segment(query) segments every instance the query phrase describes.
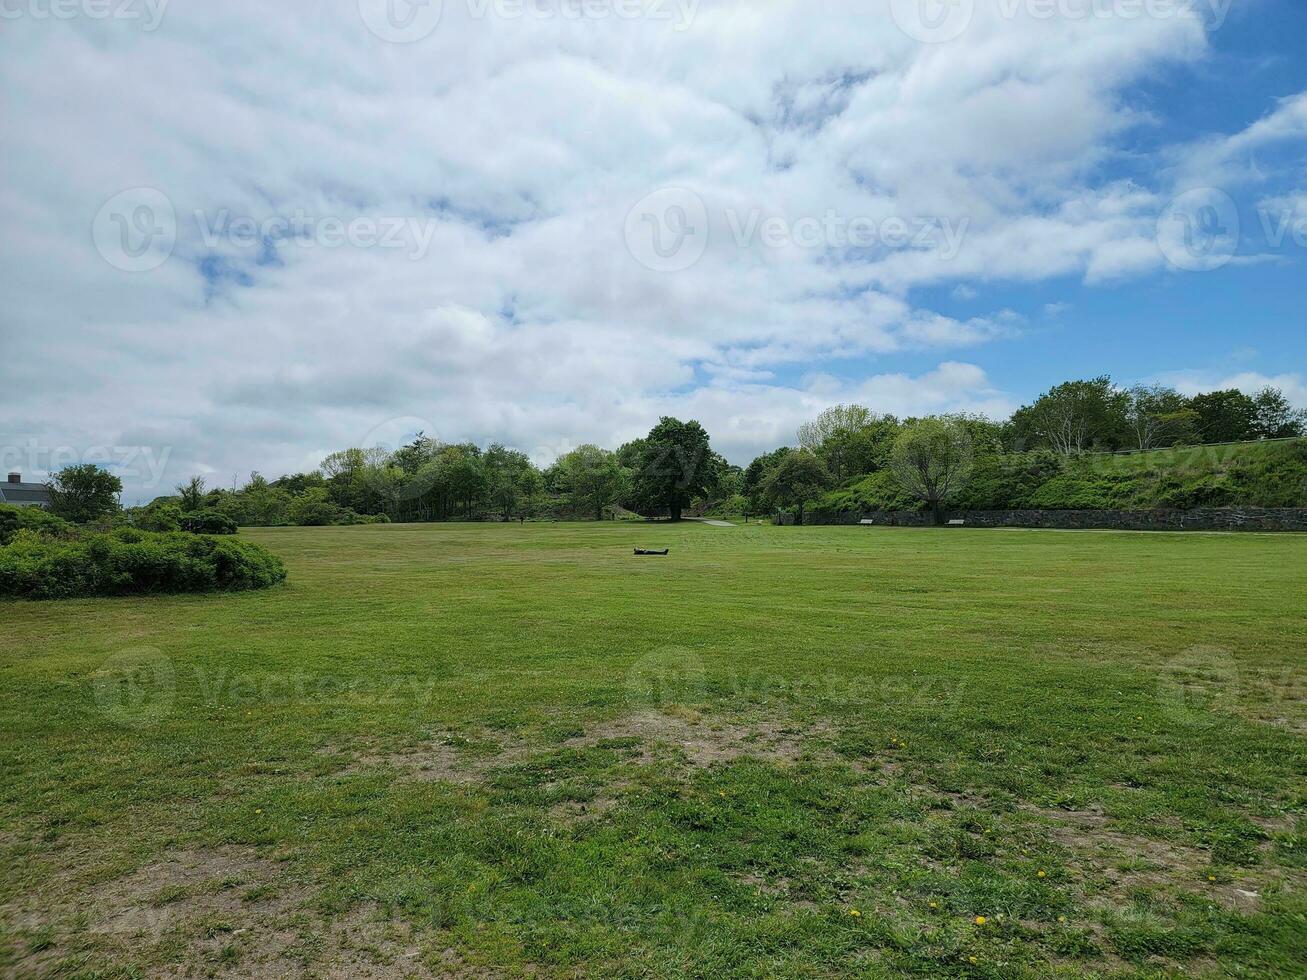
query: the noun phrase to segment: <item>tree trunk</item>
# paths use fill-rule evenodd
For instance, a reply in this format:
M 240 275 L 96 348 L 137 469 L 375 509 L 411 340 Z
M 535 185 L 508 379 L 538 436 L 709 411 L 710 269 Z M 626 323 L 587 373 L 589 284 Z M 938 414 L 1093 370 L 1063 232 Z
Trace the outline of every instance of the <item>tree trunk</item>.
M 941 502 L 939 499 L 931 501 L 934 517 L 935 526 L 944 526 L 945 522 Z
M 801 502 L 798 506 L 797 523 L 798 527 L 804 525 L 804 506 Z

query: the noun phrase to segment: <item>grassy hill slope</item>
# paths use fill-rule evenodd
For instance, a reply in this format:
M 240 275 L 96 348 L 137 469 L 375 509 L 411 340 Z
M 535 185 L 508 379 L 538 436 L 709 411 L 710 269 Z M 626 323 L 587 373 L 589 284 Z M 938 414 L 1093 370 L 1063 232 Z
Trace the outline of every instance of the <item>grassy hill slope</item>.
M 1307 440 L 1300 440 L 1175 448 L 1128 455 L 1088 455 L 1066 459 L 1045 451 L 978 458 L 970 482 L 950 505 L 958 509 L 1128 509 L 1220 507 L 1227 506 L 1307 507 Z M 884 470 L 832 491 L 816 502 L 815 512 L 916 509 L 919 503 L 903 492 L 891 473 Z

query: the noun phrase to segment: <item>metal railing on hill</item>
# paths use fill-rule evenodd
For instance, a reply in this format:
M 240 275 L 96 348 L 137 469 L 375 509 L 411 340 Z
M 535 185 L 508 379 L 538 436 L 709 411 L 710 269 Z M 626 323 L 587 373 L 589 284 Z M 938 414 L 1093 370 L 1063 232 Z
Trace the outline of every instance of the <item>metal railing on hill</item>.
M 1250 446 L 1303 441 L 1307 436 L 1292 436 L 1290 437 L 1195 444 L 1191 444 L 1143 449 L 1082 451 L 1073 455 L 1079 456 L 1127 456 L 1166 452 L 1198 451 L 1223 447 L 1242 446 Z

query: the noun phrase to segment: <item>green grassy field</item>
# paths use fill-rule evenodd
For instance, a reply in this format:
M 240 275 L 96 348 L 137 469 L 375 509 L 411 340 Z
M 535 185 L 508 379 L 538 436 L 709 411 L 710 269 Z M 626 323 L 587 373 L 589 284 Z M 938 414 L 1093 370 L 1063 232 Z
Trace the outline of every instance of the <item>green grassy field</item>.
M 1182 475 L 1191 472 L 1219 472 L 1239 463 L 1253 465 L 1264 462 L 1291 451 L 1299 441 L 1286 439 L 1278 440 L 1187 446 L 1131 453 L 1107 454 L 1089 454 L 1080 461 L 1086 469 L 1126 474 L 1153 471 L 1165 471 Z
M 1303 976 L 1307 934 L 1307 824 L 1304 820 L 1307 537 L 630 525 L 375 526 L 242 532 L 286 559 L 287 585 L 239 595 L 1 604 L 0 974 L 101 977 L 165 975 L 480 976 Z M 671 546 L 668 559 L 633 559 L 635 546 Z

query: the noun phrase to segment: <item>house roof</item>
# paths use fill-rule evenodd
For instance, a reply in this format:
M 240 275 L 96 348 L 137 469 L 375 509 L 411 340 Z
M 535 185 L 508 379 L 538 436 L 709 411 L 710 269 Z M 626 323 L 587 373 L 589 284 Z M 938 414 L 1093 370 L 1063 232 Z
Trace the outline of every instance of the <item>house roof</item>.
M 0 503 L 49 506 L 51 502 L 51 495 L 47 485 L 38 483 L 16 483 L 0 480 Z

